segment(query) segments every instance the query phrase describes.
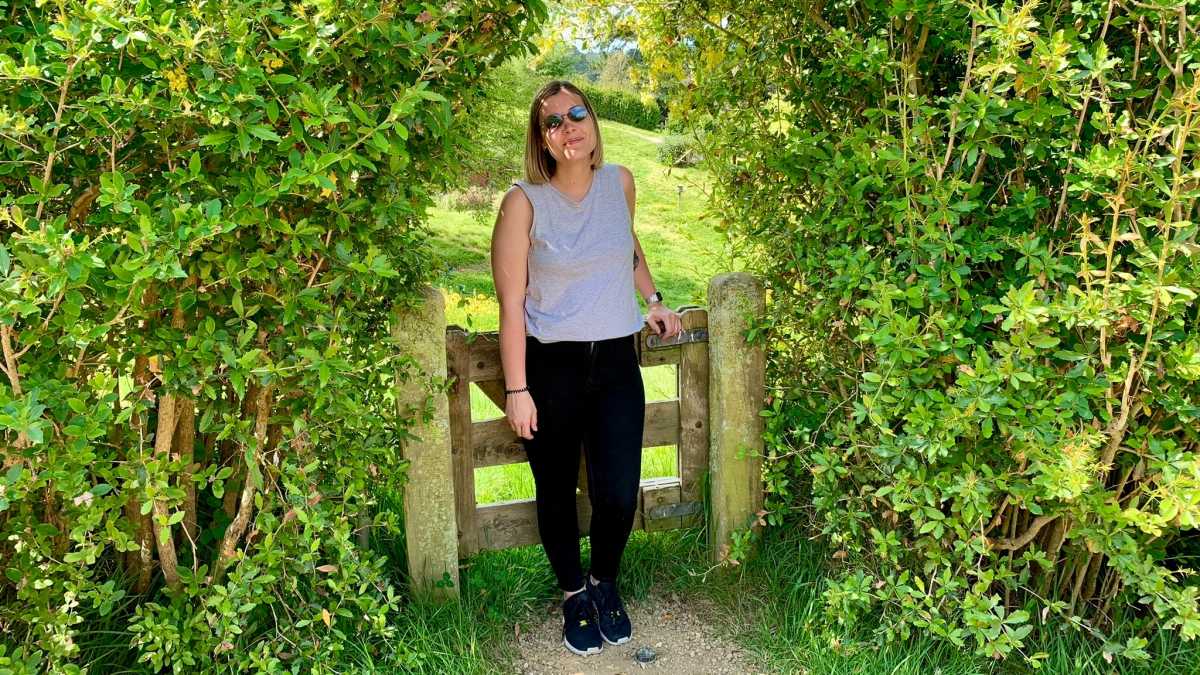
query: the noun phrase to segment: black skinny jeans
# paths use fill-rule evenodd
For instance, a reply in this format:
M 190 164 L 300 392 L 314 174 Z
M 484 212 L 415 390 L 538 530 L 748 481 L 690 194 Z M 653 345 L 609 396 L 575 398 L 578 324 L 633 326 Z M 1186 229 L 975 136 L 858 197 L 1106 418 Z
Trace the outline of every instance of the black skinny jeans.
M 535 482 L 538 531 L 561 590 L 574 592 L 583 586 L 577 518 L 576 494 L 581 442 L 586 452 L 588 492 L 592 508 L 590 528 L 592 576 L 604 581 L 616 580 L 620 560 L 632 528 L 640 483 L 642 438 L 645 412 L 645 395 L 634 335 L 589 342 L 571 341 L 544 343 L 529 335 L 526 339 L 526 373 L 529 390 L 537 411 L 537 430 L 531 439 L 522 439 Z

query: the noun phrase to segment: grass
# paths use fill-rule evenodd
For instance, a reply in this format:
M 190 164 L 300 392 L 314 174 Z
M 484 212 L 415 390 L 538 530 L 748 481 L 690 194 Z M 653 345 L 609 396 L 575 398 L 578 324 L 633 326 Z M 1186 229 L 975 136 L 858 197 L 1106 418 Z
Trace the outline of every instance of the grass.
M 683 597 L 705 597 L 722 609 L 723 614 L 712 618 L 715 631 L 739 643 L 764 671 L 821 675 L 928 675 L 1003 674 L 1033 672 L 1019 657 L 1001 663 L 924 635 L 879 646 L 870 637 L 875 626 L 869 622 L 852 633 L 829 634 L 824 626 L 823 580 L 835 572 L 827 546 L 806 536 L 807 526 L 795 522 L 765 531 L 756 556 L 733 570 L 710 570 L 702 528 L 694 528 L 653 533 L 633 532 L 622 562 L 622 595 L 642 602 L 653 594 L 676 593 Z M 397 620 L 397 636 L 385 644 L 357 644 L 347 656 L 349 669 L 368 672 L 459 673 L 514 673 L 517 654 L 511 643 L 516 625 L 527 632 L 559 598 L 553 575 L 540 546 L 479 553 L 464 564 L 461 573 L 461 602 L 442 605 L 414 603 L 404 607 Z M 1161 632 L 1152 633 L 1150 662 L 1104 661 L 1099 643 L 1076 633 L 1050 627 L 1041 641 L 1028 645 L 1029 653 L 1044 651 L 1048 655 L 1041 672 L 1103 675 L 1114 673 L 1194 674 L 1200 661 L 1200 649 Z M 586 539 L 581 540 L 585 566 L 589 553 Z M 402 547 L 389 547 L 392 555 L 402 556 Z

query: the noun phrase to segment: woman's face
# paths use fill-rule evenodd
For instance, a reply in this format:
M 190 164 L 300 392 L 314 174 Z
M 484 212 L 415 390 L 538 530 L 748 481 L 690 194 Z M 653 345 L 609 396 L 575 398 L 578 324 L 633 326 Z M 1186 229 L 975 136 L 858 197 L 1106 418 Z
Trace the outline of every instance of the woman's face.
M 566 90 L 561 91 L 543 100 L 539 116 L 543 144 L 548 150 L 555 161 L 560 163 L 580 160 L 589 161 L 596 142 L 596 127 L 591 115 L 579 122 L 570 119 L 567 113 L 571 107 L 584 104 L 580 97 Z M 554 129 L 547 129 L 544 123 L 546 118 L 552 114 L 559 114 L 563 120 L 562 124 Z

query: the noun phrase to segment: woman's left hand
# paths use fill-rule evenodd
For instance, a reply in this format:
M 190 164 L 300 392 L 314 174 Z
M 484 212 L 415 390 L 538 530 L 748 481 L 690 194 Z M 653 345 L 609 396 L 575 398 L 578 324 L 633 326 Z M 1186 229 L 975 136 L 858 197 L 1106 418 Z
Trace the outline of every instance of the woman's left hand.
M 668 340 L 680 334 L 682 330 L 681 318 L 679 314 L 671 310 L 664 305 L 657 302 L 648 308 L 646 321 L 661 340 Z

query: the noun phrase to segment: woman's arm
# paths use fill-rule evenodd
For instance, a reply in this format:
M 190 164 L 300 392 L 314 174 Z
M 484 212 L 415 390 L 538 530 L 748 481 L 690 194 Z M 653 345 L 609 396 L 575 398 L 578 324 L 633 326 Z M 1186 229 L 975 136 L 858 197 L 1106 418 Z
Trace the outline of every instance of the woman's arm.
M 519 187 L 512 187 L 503 199 L 494 228 L 491 243 L 491 259 L 493 279 L 499 304 L 500 351 L 506 390 L 526 388 L 524 302 L 527 285 L 527 265 L 530 242 L 529 236 L 533 215 L 532 205 Z M 536 431 L 536 412 L 529 392 L 522 392 L 506 396 L 506 414 L 515 433 L 524 438 L 532 438 L 531 431 Z
M 633 234 L 634 244 L 634 257 L 633 261 L 635 285 L 643 300 L 655 292 L 656 287 L 635 230 Z M 625 166 L 618 166 L 619 174 L 630 214 L 631 228 L 634 221 L 636 208 L 636 186 L 631 172 Z
M 659 302 L 647 304 L 649 324 L 660 336 L 668 339 L 678 334 L 681 330 L 681 323 L 677 315 Z M 657 289 L 635 230 L 633 233 L 634 247 L 633 265 L 635 286 L 644 300 L 654 293 Z M 619 174 L 629 210 L 632 230 L 636 207 L 636 188 L 632 174 L 625 166 L 619 166 Z M 663 323 L 662 332 L 656 323 L 656 319 Z

